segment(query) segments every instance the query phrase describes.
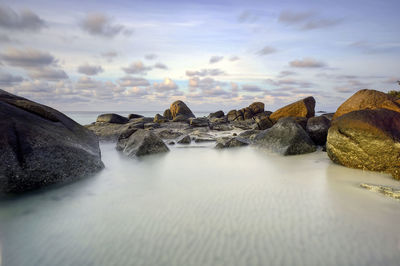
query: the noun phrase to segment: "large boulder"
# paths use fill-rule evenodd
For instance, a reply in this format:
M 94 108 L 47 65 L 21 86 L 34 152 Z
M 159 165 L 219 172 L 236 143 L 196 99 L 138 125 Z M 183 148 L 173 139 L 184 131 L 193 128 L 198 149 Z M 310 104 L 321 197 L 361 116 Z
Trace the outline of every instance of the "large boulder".
M 258 145 L 269 149 L 280 154 L 285 155 L 293 155 L 309 153 L 313 152 L 317 149 L 315 145 L 309 136 L 301 126 L 293 119 L 293 118 L 289 117 L 280 119 L 274 126 L 269 129 L 265 130 L 260 133 L 254 138 L 254 142 Z
M 228 112 L 227 115 L 227 120 L 230 121 L 234 121 L 238 119 L 240 115 L 237 110 L 232 110 Z
M 334 120 L 328 132 L 327 143 L 327 153 L 333 162 L 349 167 L 391 173 L 395 179 L 400 179 L 400 113 L 386 109 L 366 109 L 345 114 Z
M 171 120 L 173 119 L 172 113 L 171 113 L 170 109 L 166 109 L 163 114 L 163 115 L 166 119 Z
M 265 105 L 263 104 L 265 103 L 259 102 L 255 102 L 253 103 L 248 107 L 251 111 L 254 114 L 258 114 L 264 112 Z
M 275 123 L 277 121 L 281 118 L 288 117 L 302 117 L 309 118 L 314 116 L 315 114 L 315 99 L 312 97 L 308 97 L 306 98 L 298 101 L 281 108 L 274 112 L 270 115 L 270 119 Z
M 316 145 L 325 145 L 327 139 L 327 135 L 331 122 L 326 116 L 320 116 L 316 117 L 313 117 L 309 119 L 308 120 L 306 129 L 309 135 Z
M 141 129 L 139 129 L 129 136 L 120 137 L 117 143 L 117 150 L 122 151 L 126 155 L 130 157 L 138 157 L 152 154 L 168 152 L 170 150 L 161 139 L 153 133 L 149 131 Z
M 117 114 L 111 113 L 107 114 L 102 114 L 98 116 L 96 122 L 111 123 L 121 124 L 125 124 L 125 123 L 129 122 L 129 119 L 125 117 L 121 116 Z
M 156 114 L 153 121 L 155 123 L 163 123 L 168 122 L 168 119 L 163 116 L 159 115 L 161 114 Z
M 179 115 L 186 117 L 187 119 L 190 118 L 195 117 L 195 116 L 186 104 L 182 101 L 178 100 L 171 104 L 170 109 L 171 114 L 173 119 L 174 119 Z
M 52 184 L 68 182 L 89 175 L 98 171 L 104 167 L 101 158 L 98 140 L 95 134 L 55 109 L 31 101 L 0 90 L 0 192 L 21 192 L 38 188 Z
M 383 108 L 395 111 L 400 112 L 400 105 L 396 101 L 394 97 L 385 93 L 379 91 L 373 90 L 364 89 L 357 92 L 343 103 L 337 110 L 332 118 L 335 119 L 347 113 L 354 111 L 366 109 L 378 109 Z
M 208 118 L 220 118 L 224 117 L 224 112 L 222 110 L 218 110 L 220 111 L 214 112 L 209 114 Z

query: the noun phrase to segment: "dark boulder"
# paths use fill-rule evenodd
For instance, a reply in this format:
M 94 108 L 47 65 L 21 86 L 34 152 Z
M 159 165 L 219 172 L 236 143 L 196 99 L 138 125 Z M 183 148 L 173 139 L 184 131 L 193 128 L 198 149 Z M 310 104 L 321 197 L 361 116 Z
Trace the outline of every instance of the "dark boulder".
M 131 119 L 141 118 L 144 116 L 137 114 L 129 114 L 128 117 L 129 121 Z
M 95 134 L 63 114 L 54 109 L 0 90 L 0 162 L 0 192 L 21 192 L 38 188 L 52 184 L 66 182 L 78 179 L 94 173 L 103 168 L 98 140 Z
M 153 121 L 155 122 L 153 123 L 163 123 L 168 122 L 168 119 L 163 116 L 159 115 L 161 114 L 156 114 Z
M 327 134 L 331 123 L 329 119 L 325 116 L 320 116 L 316 117 L 313 117 L 307 120 L 307 131 L 309 135 L 316 145 L 325 145 L 327 138 Z
M 263 104 L 265 103 L 259 102 L 256 102 L 252 103 L 249 107 L 249 109 L 253 112 L 251 113 L 256 114 L 264 112 L 265 105 Z
M 192 118 L 196 117 L 195 116 L 186 104 L 182 101 L 178 100 L 171 104 L 170 109 L 171 114 L 173 119 L 180 115 L 186 117 L 186 119 Z
M 308 135 L 302 127 L 292 118 L 288 117 L 289 118 L 280 119 L 274 126 L 269 129 L 265 130 L 260 133 L 254 138 L 254 142 L 259 146 L 267 148 L 273 151 L 283 155 L 292 155 L 303 154 L 313 152 L 316 150 L 316 146 Z
M 172 113 L 171 113 L 170 109 L 166 109 L 163 114 L 163 115 L 166 119 L 171 120 L 173 119 Z
M 201 117 L 197 118 L 190 118 L 190 125 L 193 127 L 208 127 L 209 125 L 209 120 L 205 117 Z
M 129 121 L 129 119 L 125 117 L 119 115 L 117 114 L 112 113 L 108 114 L 102 114 L 98 116 L 96 122 L 108 123 L 123 124 L 128 123 Z
M 173 122 L 181 122 L 188 123 L 190 122 L 188 117 L 184 115 L 178 115 L 174 117 Z
M 221 110 L 218 111 L 213 113 L 210 113 L 208 117 L 211 119 L 212 118 L 220 118 L 224 117 L 224 112 Z
M 262 130 L 268 129 L 269 128 L 273 126 L 273 124 L 269 117 L 265 116 L 260 116 L 262 117 L 257 117 L 256 116 L 255 121 L 257 124 L 257 129 Z
M 169 151 L 169 149 L 162 140 L 158 137 L 152 132 L 143 129 L 139 129 L 127 138 L 119 138 L 117 145 L 117 150 L 122 151 L 126 155 L 130 157 L 138 157 L 153 154 L 160 153 L 164 153 Z
M 231 148 L 238 147 L 246 146 L 250 144 L 251 143 L 247 140 L 243 138 L 237 137 L 233 137 L 235 138 L 225 139 L 219 139 L 215 147 L 217 149 Z

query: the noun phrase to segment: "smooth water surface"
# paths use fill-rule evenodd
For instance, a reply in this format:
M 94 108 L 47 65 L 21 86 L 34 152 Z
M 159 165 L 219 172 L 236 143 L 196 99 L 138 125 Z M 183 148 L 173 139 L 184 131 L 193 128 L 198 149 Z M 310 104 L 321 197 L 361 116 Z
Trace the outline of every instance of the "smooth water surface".
M 280 265 L 400 265 L 400 201 L 359 188 L 359 182 L 365 182 L 399 186 L 398 182 L 385 175 L 346 168 L 332 164 L 323 151 L 301 156 L 281 157 L 251 147 L 225 150 L 214 150 L 211 145 L 175 146 L 166 154 L 146 157 L 140 160 L 125 158 L 114 149 L 115 144 L 101 144 L 103 159 L 106 167 L 100 174 L 60 187 L 54 187 L 14 198 L 2 199 L 0 203 L 0 233 L 2 265 L 12 266 L 97 265 Z

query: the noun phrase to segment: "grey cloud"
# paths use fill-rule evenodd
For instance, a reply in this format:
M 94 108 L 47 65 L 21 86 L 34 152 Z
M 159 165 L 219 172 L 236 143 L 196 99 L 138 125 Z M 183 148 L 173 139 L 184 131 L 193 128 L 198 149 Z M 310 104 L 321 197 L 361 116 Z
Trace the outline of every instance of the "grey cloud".
M 105 52 L 100 55 L 105 58 L 110 62 L 116 57 L 118 56 L 118 53 L 114 51 L 107 51 L 109 52 Z
M 339 24 L 343 20 L 339 19 L 324 18 L 315 12 L 311 11 L 303 11 L 299 12 L 288 10 L 285 11 L 281 12 L 280 17 L 279 15 L 278 21 L 283 24 L 288 26 L 292 26 L 302 30 L 310 30 L 329 27 Z
M 46 26 L 45 21 L 41 19 L 38 15 L 29 10 L 25 9 L 18 13 L 9 7 L 4 6 L 0 6 L 0 27 L 10 30 L 34 31 L 39 30 Z
M 15 83 L 19 83 L 23 81 L 24 79 L 20 76 L 15 76 L 8 73 L 0 72 L 0 86 L 11 86 L 15 84 Z
M 52 81 L 58 80 L 67 79 L 69 78 L 67 74 L 63 70 L 50 67 L 44 67 L 42 68 L 37 68 L 33 70 L 30 71 L 29 74 L 30 77 L 36 79 L 40 79 Z
M 172 80 L 169 78 L 165 78 L 165 80 L 164 81 L 159 83 L 155 82 L 153 85 L 153 88 L 157 91 L 163 92 L 166 91 L 174 91 L 178 89 L 178 87 L 176 83 Z
M 219 69 L 203 69 L 199 71 L 194 71 L 188 70 L 186 71 L 186 75 L 190 77 L 197 76 L 201 77 L 210 76 L 216 76 L 225 75 L 225 72 Z
M 229 59 L 229 61 L 233 62 L 236 61 L 240 60 L 241 59 L 237 56 L 231 56 Z
M 125 35 L 130 35 L 131 31 L 124 26 L 120 24 L 114 24 L 113 19 L 109 17 L 102 13 L 90 13 L 82 20 L 80 24 L 83 30 L 84 30 L 90 34 L 93 35 L 108 37 L 113 37 L 121 33 Z
M 291 67 L 302 68 L 321 68 L 326 66 L 326 64 L 322 62 L 316 60 L 312 58 L 303 58 L 305 59 L 296 60 L 292 61 L 289 63 Z
M 157 58 L 157 55 L 155 54 L 146 54 L 145 57 L 145 59 L 149 60 L 153 60 Z
M 278 51 L 274 48 L 269 46 L 265 46 L 265 47 L 258 51 L 257 54 L 260 55 L 266 55 L 275 53 Z
M 78 67 L 78 71 L 79 73 L 91 76 L 96 75 L 103 72 L 104 71 L 102 67 L 98 65 L 93 65 L 85 64 Z
M 297 73 L 292 71 L 281 71 L 279 75 L 279 77 L 283 77 L 281 78 L 289 76 L 297 75 Z
M 253 85 L 247 85 L 245 84 L 241 86 L 242 90 L 248 92 L 259 92 L 263 91 L 259 86 Z
M 252 12 L 248 10 L 244 10 L 238 17 L 238 22 L 242 23 L 249 22 L 255 22 L 260 18 L 257 15 Z
M 154 68 L 163 69 L 165 70 L 169 68 L 164 64 L 162 63 L 156 63 L 154 66 Z
M 386 53 L 391 52 L 399 52 L 400 50 L 400 44 L 396 42 L 388 43 L 381 42 L 377 43 L 373 43 L 366 41 L 359 41 L 349 44 L 349 47 L 355 48 L 366 54 Z
M 291 79 L 287 78 L 283 78 L 283 79 L 274 80 L 270 79 L 266 80 L 266 82 L 272 85 L 277 86 L 289 86 L 287 85 L 293 86 L 305 88 L 309 88 L 314 86 L 314 84 L 313 83 L 299 80 Z
M 224 57 L 222 56 L 212 56 L 209 61 L 210 64 L 213 64 L 221 61 Z
M 125 87 L 134 87 L 145 86 L 149 86 L 150 84 L 146 79 L 142 78 L 138 78 L 129 76 L 125 76 L 125 77 L 119 79 L 119 82 L 120 86 Z
M 24 68 L 41 67 L 56 64 L 57 60 L 50 54 L 46 52 L 42 52 L 38 50 L 30 49 L 21 50 L 13 48 L 8 48 L 4 53 L 0 54 L 1 59 L 9 65 L 12 66 L 22 67 Z
M 144 65 L 143 62 L 139 61 L 137 61 L 132 63 L 127 67 L 121 68 L 126 72 L 124 73 L 131 74 L 148 74 L 146 73 L 152 69 L 153 68 Z

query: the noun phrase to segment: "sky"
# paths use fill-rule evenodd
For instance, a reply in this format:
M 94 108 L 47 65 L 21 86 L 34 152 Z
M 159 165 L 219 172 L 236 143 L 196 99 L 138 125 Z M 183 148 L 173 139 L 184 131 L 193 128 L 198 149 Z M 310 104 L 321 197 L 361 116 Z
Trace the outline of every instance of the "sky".
M 300 0 L 194 1 L 172 0 L 149 0 L 145 1 L 125 0 L 104 1 L 0 0 L 0 89 L 37 101 L 63 111 L 152 111 L 164 110 L 175 100 L 183 100 L 193 111 L 208 111 L 240 109 L 255 101 L 265 102 L 266 110 L 273 111 L 286 104 L 310 96 L 315 96 L 318 110 L 333 111 L 357 90 L 368 88 L 386 91 L 400 88 L 396 81 L 400 79 L 400 1 L 396 0 Z

